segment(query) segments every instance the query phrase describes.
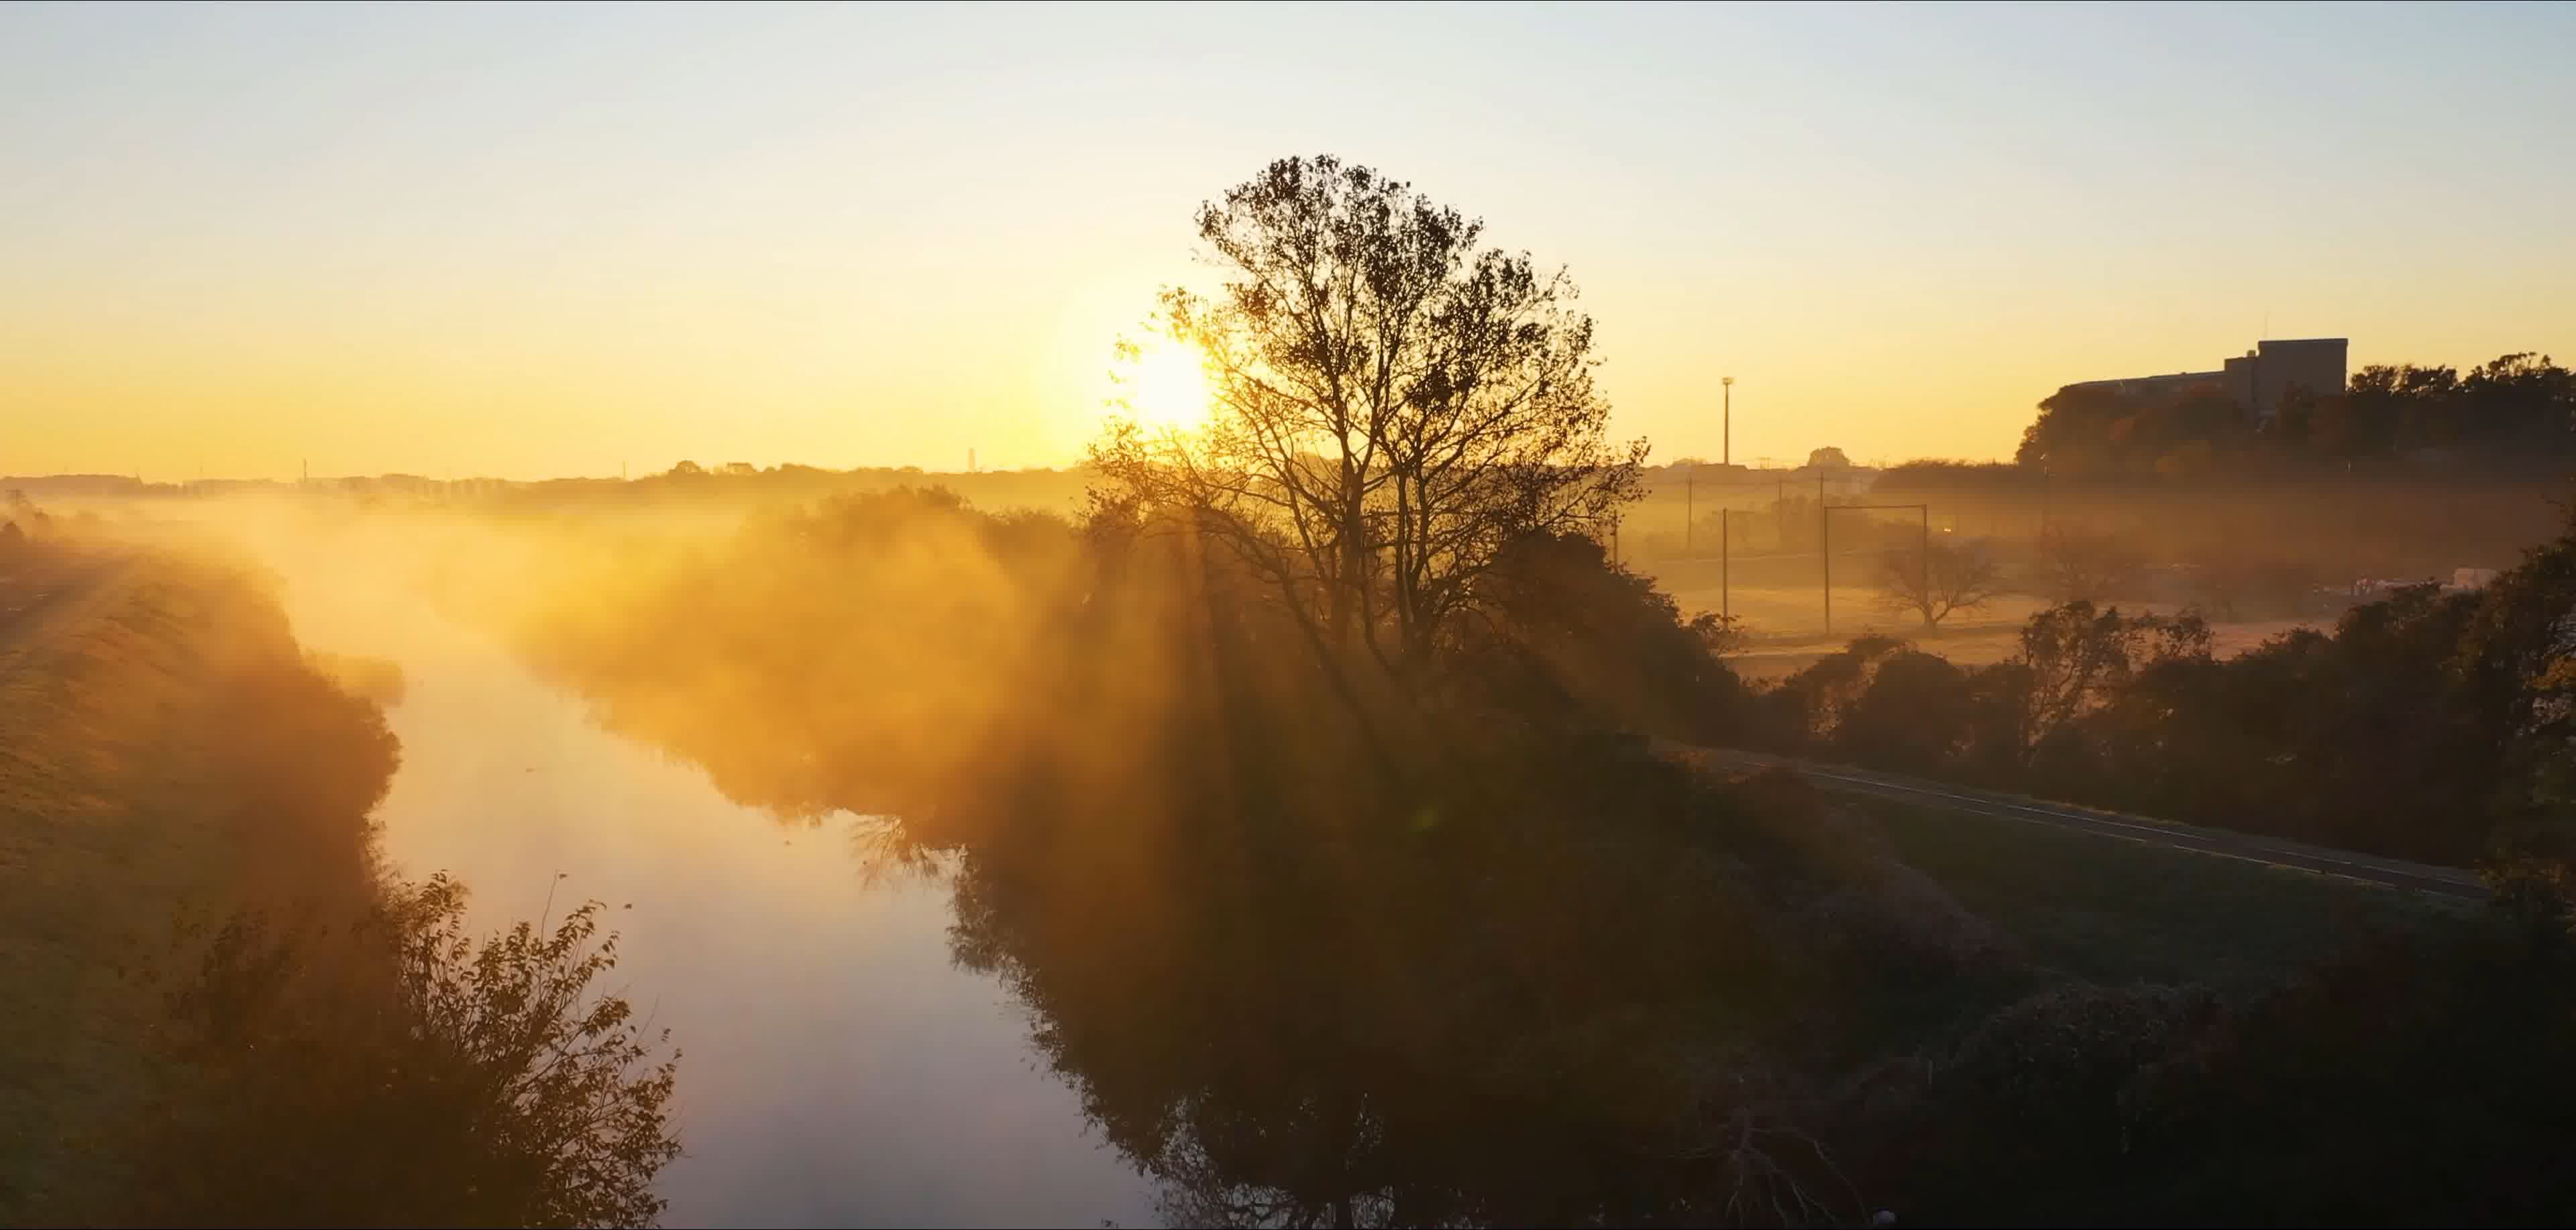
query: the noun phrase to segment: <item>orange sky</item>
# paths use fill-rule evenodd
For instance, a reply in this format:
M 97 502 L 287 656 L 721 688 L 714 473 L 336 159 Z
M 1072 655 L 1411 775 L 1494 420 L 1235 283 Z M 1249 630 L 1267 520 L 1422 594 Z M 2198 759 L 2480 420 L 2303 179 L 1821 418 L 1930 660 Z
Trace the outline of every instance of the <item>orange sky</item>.
M 1599 323 L 1617 431 L 1654 438 L 1659 458 L 1718 454 L 1715 376 L 1736 375 L 1738 460 L 1840 445 L 1856 458 L 2008 455 L 2035 401 L 2066 380 L 2210 367 L 2263 336 L 2350 335 L 2355 361 L 2478 362 L 2509 349 L 2576 351 L 2576 242 L 2559 216 L 2576 171 L 2542 152 L 2576 147 L 2576 88 L 2552 61 L 2576 31 L 2571 9 L 1564 9 L 1387 9 L 1364 45 L 1291 10 L 674 8 L 16 8 L 0 9 L 0 198 L 0 472 L 139 471 L 147 478 L 360 473 L 607 475 L 692 460 L 961 467 L 971 446 L 987 467 L 1070 462 L 1096 419 L 1109 346 L 1167 279 L 1192 279 L 1190 211 L 1278 155 L 1331 151 L 1385 168 L 1490 221 L 1492 239 L 1571 266 Z

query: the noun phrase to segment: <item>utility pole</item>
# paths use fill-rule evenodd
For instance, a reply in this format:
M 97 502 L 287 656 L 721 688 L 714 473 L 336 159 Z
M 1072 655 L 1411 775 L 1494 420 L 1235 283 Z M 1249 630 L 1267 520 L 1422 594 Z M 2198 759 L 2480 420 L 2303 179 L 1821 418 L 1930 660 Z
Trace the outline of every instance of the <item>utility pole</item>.
M 1731 619 L 1731 586 L 1729 573 L 1731 565 L 1730 534 L 1731 522 L 1730 509 L 1721 505 L 1721 618 Z
M 1817 474 L 1819 539 L 1819 555 L 1822 572 L 1822 588 L 1824 631 L 1829 636 L 1831 632 L 1831 595 L 1829 525 L 1825 501 L 1825 478 L 1821 471 Z
M 1721 377 L 1723 404 L 1722 464 L 1731 466 L 1731 387 L 1735 380 L 1731 375 Z
M 1687 555 L 1692 548 L 1695 525 L 1695 466 L 1685 476 L 1686 507 L 1685 524 L 1685 554 Z

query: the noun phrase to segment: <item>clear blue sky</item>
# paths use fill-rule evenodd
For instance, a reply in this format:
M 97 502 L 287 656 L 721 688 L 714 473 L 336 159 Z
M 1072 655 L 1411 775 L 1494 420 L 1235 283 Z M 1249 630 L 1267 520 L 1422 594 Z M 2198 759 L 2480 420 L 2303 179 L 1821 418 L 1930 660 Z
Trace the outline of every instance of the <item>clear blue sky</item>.
M 2269 336 L 2351 335 L 2356 361 L 2477 362 L 2509 349 L 2576 351 L 2576 6 L 1706 7 L 11 6 L 0 14 L 0 469 L 234 473 L 365 472 L 609 473 L 691 459 L 955 465 L 975 446 L 989 466 L 1070 461 L 1096 411 L 1107 346 L 1163 281 L 1204 277 L 1189 261 L 1191 208 L 1279 155 L 1331 151 L 1384 168 L 1490 221 L 1494 239 L 1572 266 L 1601 325 L 1618 425 L 1672 455 L 1715 455 L 1714 376 L 1736 374 L 1738 459 L 1838 444 L 1857 457 L 2008 454 L 2035 401 L 2064 380 L 2202 368 Z

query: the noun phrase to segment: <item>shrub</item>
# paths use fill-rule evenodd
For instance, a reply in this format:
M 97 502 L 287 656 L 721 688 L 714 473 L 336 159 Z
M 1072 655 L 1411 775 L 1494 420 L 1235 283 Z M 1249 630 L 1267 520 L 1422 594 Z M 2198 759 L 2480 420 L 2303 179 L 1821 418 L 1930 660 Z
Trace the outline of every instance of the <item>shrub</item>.
M 464 888 L 444 876 L 398 889 L 374 915 L 344 930 L 278 924 L 264 914 L 237 914 L 204 942 L 194 975 L 169 993 L 170 1023 L 162 1036 L 164 1085 L 138 1145 L 151 1178 L 131 1215 L 149 1223 L 580 1226 L 649 1224 L 664 1209 L 650 1182 L 679 1151 L 667 1111 L 678 1053 L 657 1063 L 624 998 L 596 993 L 592 983 L 615 965 L 615 935 L 595 941 L 600 903 L 583 904 L 545 933 L 526 923 L 477 943 L 463 929 Z

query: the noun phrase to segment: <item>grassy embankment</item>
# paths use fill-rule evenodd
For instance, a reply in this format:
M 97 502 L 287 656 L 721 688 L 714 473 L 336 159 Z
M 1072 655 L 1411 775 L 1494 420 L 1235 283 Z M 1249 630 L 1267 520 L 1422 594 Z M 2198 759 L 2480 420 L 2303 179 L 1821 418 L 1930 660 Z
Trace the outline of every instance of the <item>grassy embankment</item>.
M 2011 934 L 2035 964 L 2094 982 L 2196 982 L 2238 990 L 2265 985 L 2314 964 L 2372 929 L 2424 926 L 2471 908 L 2418 894 L 2339 878 L 1998 817 L 1873 798 L 1842 798 L 1836 803 L 1877 823 L 1906 863 L 1932 877 L 1968 908 Z
M 116 1146 L 151 1100 L 155 1079 L 153 1036 L 168 1009 L 146 968 L 180 963 L 171 941 L 189 920 L 216 920 L 238 908 L 342 910 L 365 903 L 373 887 L 366 816 L 387 782 L 397 753 L 376 709 L 330 685 L 300 654 L 275 603 L 241 574 L 165 557 L 102 561 L 59 546 L 12 564 L 19 576 L 50 568 L 51 600 L 0 622 L 0 1003 L 0 1198 L 0 1224 L 82 1220 L 118 1206 L 117 1190 L 134 1181 L 131 1158 Z

